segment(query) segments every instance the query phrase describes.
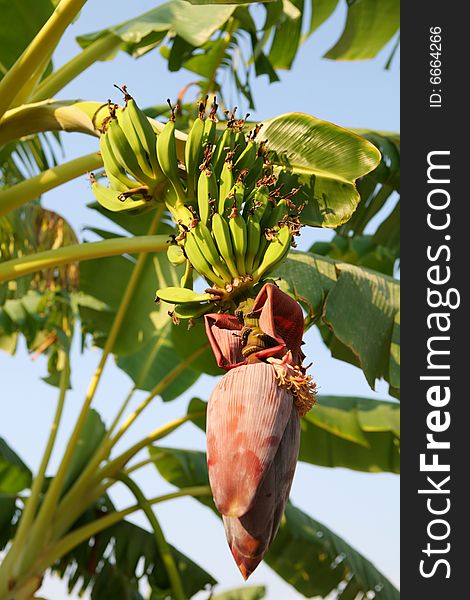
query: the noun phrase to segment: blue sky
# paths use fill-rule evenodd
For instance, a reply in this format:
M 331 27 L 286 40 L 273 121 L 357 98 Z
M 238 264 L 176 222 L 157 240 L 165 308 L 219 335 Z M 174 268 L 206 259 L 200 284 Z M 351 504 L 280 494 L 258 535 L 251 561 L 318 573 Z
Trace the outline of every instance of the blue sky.
M 345 8 L 342 3 L 333 16 L 301 49 L 291 72 L 281 72 L 281 82 L 270 85 L 265 77 L 255 81 L 253 88 L 257 111 L 251 111 L 253 118 L 263 119 L 290 111 L 302 111 L 343 126 L 395 131 L 399 129 L 399 74 L 396 62 L 389 72 L 382 69 L 390 51 L 389 46 L 374 61 L 350 63 L 325 60 L 320 58 L 339 36 L 345 19 Z M 364 554 L 395 583 L 399 583 L 399 480 L 395 475 L 358 473 L 342 469 L 328 469 L 299 463 L 290 498 L 295 504 L 332 529 Z M 58 393 L 40 380 L 46 369 L 42 358 L 32 362 L 21 343 L 17 357 L 0 356 L 2 383 L 3 417 L 0 432 L 31 467 L 37 468 L 46 440 Z M 113 83 L 126 83 L 141 105 L 162 104 L 167 97 L 175 98 L 180 89 L 195 77 L 188 72 L 170 73 L 157 50 L 136 61 L 121 52 L 114 61 L 96 64 L 66 88 L 58 97 L 103 100 L 114 94 Z M 198 562 L 219 580 L 221 590 L 242 586 L 243 582 L 230 555 L 220 523 L 212 513 L 189 498 L 158 506 L 156 511 L 169 541 Z M 360 370 L 332 358 L 313 329 L 307 333 L 305 350 L 321 394 L 354 395 L 387 399 L 387 385 L 379 381 L 376 391 L 370 390 Z M 123 20 L 153 8 L 158 2 L 148 0 L 103 2 L 89 0 L 75 24 L 68 30 L 56 53 L 55 62 L 59 67 L 79 50 L 74 37 Z M 83 177 L 45 195 L 44 205 L 61 213 L 80 231 L 86 225 L 109 227 L 109 222 L 85 207 L 93 200 L 88 181 Z M 91 349 L 81 355 L 77 338 L 72 354 L 73 388 L 68 396 L 66 409 L 51 466 L 53 472 L 79 409 L 90 377 L 99 360 L 99 352 Z M 139 439 L 156 427 L 184 413 L 189 399 L 195 395 L 207 399 L 216 380 L 205 376 L 178 400 L 167 405 L 156 399 L 122 441 L 126 445 Z M 108 423 L 131 385 L 130 379 L 109 360 L 96 399 L 97 409 Z M 302 597 L 267 567 L 262 564 L 250 579 L 249 585 L 268 585 L 268 600 L 294 600 Z M 164 445 L 204 450 L 204 435 L 191 425 L 186 425 L 165 440 Z M 63 136 L 67 160 L 97 149 L 97 140 L 78 134 Z M 170 489 L 151 466 L 140 471 L 137 480 L 149 495 L 154 496 Z M 61 583 L 48 579 L 41 594 L 50 600 L 64 600 L 68 598 Z M 304 233 L 305 243 L 332 237 L 331 231 L 311 230 Z M 122 508 L 132 501 L 126 491 L 117 487 L 112 499 Z M 147 527 L 144 517 L 135 515 L 134 521 Z M 144 397 L 136 393 L 135 403 Z

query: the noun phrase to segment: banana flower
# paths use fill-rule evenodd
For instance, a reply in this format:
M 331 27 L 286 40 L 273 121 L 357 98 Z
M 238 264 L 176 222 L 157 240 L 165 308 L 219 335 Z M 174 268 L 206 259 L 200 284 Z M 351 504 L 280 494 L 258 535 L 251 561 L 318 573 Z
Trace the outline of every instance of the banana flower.
M 289 495 L 298 456 L 300 437 L 300 417 L 311 408 L 315 400 L 315 385 L 302 367 L 303 353 L 301 349 L 304 322 L 301 308 L 298 303 L 271 283 L 264 285 L 255 300 L 242 305 L 235 316 L 224 314 L 210 314 L 205 316 L 206 331 L 219 366 L 228 371 L 214 389 L 209 400 L 207 418 L 207 458 L 210 484 L 216 506 L 222 516 L 228 544 L 242 576 L 247 579 L 264 557 L 277 532 Z

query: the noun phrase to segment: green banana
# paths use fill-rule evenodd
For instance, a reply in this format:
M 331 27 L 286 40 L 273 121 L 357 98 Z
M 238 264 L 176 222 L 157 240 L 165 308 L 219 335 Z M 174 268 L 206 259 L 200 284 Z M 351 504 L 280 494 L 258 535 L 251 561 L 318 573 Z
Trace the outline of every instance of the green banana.
M 169 261 L 172 265 L 177 266 L 182 265 L 186 260 L 182 247 L 175 243 L 169 245 L 167 251 L 167 257 Z
M 247 226 L 247 250 L 245 258 L 245 262 L 247 273 L 251 273 L 261 260 L 267 245 L 267 241 L 264 236 L 264 231 L 263 227 L 268 222 L 270 214 L 273 208 L 268 187 L 263 185 L 254 189 L 245 204 L 243 213 Z
M 260 221 L 261 233 L 261 238 L 257 256 L 254 261 L 253 266 L 255 268 L 259 265 L 266 250 L 270 242 L 266 234 L 268 232 L 272 229 L 279 226 L 279 224 L 289 211 L 287 201 L 286 199 L 281 199 L 274 207 L 268 196 L 268 203 L 271 207 L 265 211 Z
M 228 195 L 225 205 L 227 206 L 227 203 L 231 207 L 236 206 L 239 212 L 240 210 L 241 212 L 245 194 L 244 173 L 246 172 L 242 172 L 235 183 L 232 187 Z
M 112 118 L 108 125 L 107 134 L 111 150 L 116 159 L 127 172 L 139 182 L 143 183 L 152 189 L 154 183 L 153 178 L 146 175 L 141 168 L 138 162 L 134 151 L 129 143 L 116 118 Z
M 229 208 L 227 200 L 232 189 L 233 185 L 233 180 L 232 163 L 230 159 L 225 161 L 220 175 L 219 189 L 218 212 L 222 215 L 224 215 L 227 208 Z
M 209 144 L 214 145 L 216 140 L 217 131 L 216 130 L 216 119 L 213 107 L 209 116 L 204 123 L 204 132 L 203 134 L 202 145 L 204 149 L 208 143 Z
M 125 93 L 126 107 L 131 122 L 139 140 L 145 151 L 152 169 L 154 178 L 160 182 L 163 178 L 163 173 L 157 158 L 156 143 L 156 135 L 153 128 L 144 112 L 139 108 L 133 97 L 128 94 L 126 86 L 122 86 Z
M 185 161 L 187 176 L 187 195 L 190 202 L 194 200 L 197 187 L 197 183 L 200 172 L 199 167 L 203 159 L 204 148 L 203 143 L 205 124 L 204 117 L 205 105 L 201 101 L 199 108 L 199 114 L 192 126 L 189 132 L 185 148 Z
M 239 172 L 244 169 L 248 169 L 251 170 L 256 160 L 258 147 L 257 143 L 250 139 L 249 139 L 245 147 L 236 160 L 234 164 L 234 169 Z
M 245 221 L 239 211 L 235 205 L 229 218 L 229 227 L 236 264 L 239 274 L 244 275 L 246 274 L 245 265 L 245 255 L 247 248 L 247 230 Z
M 264 164 L 264 158 L 261 156 L 256 156 L 253 162 L 249 168 L 249 172 L 245 180 L 246 186 L 250 187 L 256 184 L 258 180 L 262 178 L 263 174 Z
M 206 303 L 202 304 L 198 302 L 197 303 L 193 303 L 177 304 L 174 308 L 174 315 L 182 319 L 194 319 L 199 317 L 203 315 L 208 312 L 213 312 L 216 307 L 215 303 Z
M 261 221 L 261 225 L 263 232 L 267 228 L 271 228 L 275 226 L 287 215 L 289 211 L 288 205 L 286 199 L 282 198 L 277 203 L 271 210 L 269 213 L 265 212 Z M 271 202 L 269 199 L 268 201 L 270 204 Z
M 226 283 L 230 283 L 232 281 L 232 277 L 225 267 L 221 260 L 220 256 L 209 229 L 204 223 L 200 222 L 191 230 L 188 235 L 194 235 L 197 241 L 199 248 L 206 259 L 210 263 L 212 268 Z
M 130 115 L 131 111 L 129 107 L 125 105 L 125 107 L 117 109 L 116 114 L 117 120 L 122 131 L 134 153 L 139 166 L 144 174 L 150 179 L 154 179 L 153 169 L 150 163 L 148 155 L 140 138 L 135 129 Z
M 211 201 L 216 205 L 218 200 L 218 188 L 215 176 L 212 170 L 204 168 L 201 172 L 198 182 L 197 201 L 198 199 L 198 209 L 200 221 L 206 225 L 212 212 Z
M 247 146 L 247 142 L 246 138 L 241 129 L 243 125 L 240 125 L 238 130 L 236 130 L 234 137 L 234 148 L 235 152 L 234 157 L 234 163 L 236 162 L 246 148 Z M 243 123 L 244 125 L 244 120 Z
M 144 199 L 139 199 L 137 200 L 129 198 L 121 200 L 121 192 L 116 190 L 111 189 L 100 184 L 92 177 L 92 191 L 96 199 L 100 205 L 109 210 L 114 212 L 118 212 L 137 209 L 148 204 L 148 202 Z
M 207 280 L 223 289 L 225 285 L 225 281 L 212 270 L 211 266 L 201 251 L 194 235 L 188 235 L 192 232 L 188 232 L 185 239 L 184 247 L 186 255 L 198 273 Z
M 171 117 L 157 137 L 157 157 L 163 172 L 172 185 L 176 193 L 178 200 L 184 201 L 186 194 L 180 180 L 178 168 L 178 163 L 176 151 L 175 128 L 174 110 Z
M 247 247 L 245 257 L 245 269 L 247 274 L 251 274 L 253 268 L 253 264 L 259 248 L 262 234 L 259 220 L 253 215 L 249 215 L 246 226 L 247 230 Z
M 288 226 L 282 226 L 279 230 L 275 239 L 270 242 L 266 250 L 259 266 L 253 271 L 252 275 L 254 281 L 258 281 L 262 277 L 269 272 L 275 269 L 278 264 L 285 258 L 289 250 L 292 238 L 290 231 Z
M 117 160 L 111 149 L 107 133 L 106 132 L 100 135 L 100 152 L 102 157 L 106 175 L 110 183 L 111 189 L 121 192 L 125 192 L 139 186 L 138 182 L 128 177 L 125 170 Z
M 193 267 L 190 262 L 189 260 L 186 260 L 184 273 L 180 281 L 180 287 L 183 288 L 188 289 L 192 291 L 193 285 Z
M 217 142 L 214 152 L 212 162 L 216 178 L 220 177 L 223 168 L 226 160 L 227 153 L 233 149 L 235 136 L 234 130 L 229 120 L 229 123 Z
M 207 293 L 199 294 L 188 288 L 172 287 L 158 289 L 156 293 L 156 298 L 165 302 L 176 304 L 182 304 L 200 302 L 204 302 L 211 299 L 211 294 Z
M 233 278 L 239 278 L 239 273 L 237 267 L 234 261 L 234 253 L 229 226 L 223 216 L 216 212 L 212 217 L 212 232 L 220 255 L 226 264 Z

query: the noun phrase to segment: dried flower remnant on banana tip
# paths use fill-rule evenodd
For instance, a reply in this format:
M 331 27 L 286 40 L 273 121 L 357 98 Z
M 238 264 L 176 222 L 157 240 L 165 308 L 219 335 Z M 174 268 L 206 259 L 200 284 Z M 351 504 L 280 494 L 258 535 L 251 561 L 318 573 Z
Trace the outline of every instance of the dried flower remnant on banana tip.
M 262 560 L 276 534 L 288 498 L 298 456 L 300 435 L 300 417 L 312 407 L 315 401 L 315 385 L 302 364 L 303 313 L 298 303 L 272 284 L 266 283 L 256 298 L 243 304 L 235 316 L 224 314 L 210 314 L 205 316 L 206 330 L 218 364 L 228 371 L 215 388 L 209 400 L 207 419 L 207 457 L 210 483 L 215 503 L 223 518 L 227 539 L 235 560 L 244 578 L 248 577 Z

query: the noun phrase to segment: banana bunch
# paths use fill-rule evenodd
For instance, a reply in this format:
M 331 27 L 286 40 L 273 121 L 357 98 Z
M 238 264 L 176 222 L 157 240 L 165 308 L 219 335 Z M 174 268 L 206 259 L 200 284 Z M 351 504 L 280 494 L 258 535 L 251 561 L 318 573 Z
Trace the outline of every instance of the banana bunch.
M 186 262 L 210 285 L 203 295 L 191 290 L 187 278 L 183 277 L 180 288 L 165 288 L 157 291 L 157 298 L 175 304 L 174 318 L 189 318 L 198 316 L 215 306 L 221 309 L 231 306 L 236 299 L 248 294 L 255 284 L 263 279 L 283 261 L 300 229 L 299 210 L 291 199 L 295 191 L 281 197 L 280 187 L 267 158 L 265 143 L 255 142 L 259 125 L 246 137 L 243 132 L 245 119 L 237 120 L 232 112 L 223 133 L 216 140 L 216 106 L 205 118 L 205 103 L 200 104 L 199 113 L 189 133 L 185 150 L 186 182 L 181 180 L 174 152 L 174 121 L 170 120 L 157 138 L 158 158 L 166 147 L 167 162 L 160 161 L 163 171 L 173 186 L 175 202 L 168 206 L 179 226 L 179 234 L 173 238 L 167 254 L 174 265 Z
M 108 101 L 109 116 L 104 119 L 100 139 L 100 150 L 109 187 L 102 185 L 91 174 L 92 190 L 98 202 L 110 211 L 119 211 L 135 209 L 146 206 L 157 197 L 165 183 L 166 179 L 157 157 L 157 137 L 147 117 L 137 105 L 134 99 L 123 85 L 121 90 L 124 94 L 125 106 L 121 107 Z
M 206 116 L 206 100 L 199 103 L 199 110 L 187 137 L 184 155 L 184 165 L 178 160 L 175 129 L 176 111 L 169 101 L 171 115 L 164 127 L 156 131 L 123 85 L 125 106 L 120 107 L 108 101 L 109 116 L 103 120 L 100 147 L 109 187 L 101 185 L 92 174 L 92 191 L 100 204 L 111 211 L 136 210 L 160 200 L 164 201 L 178 228 L 168 249 L 168 257 L 172 264 L 185 266 L 179 288 L 166 288 L 157 291 L 157 298 L 175 304 L 175 318 L 189 318 L 202 314 L 212 307 L 223 309 L 250 292 L 254 285 L 265 278 L 284 259 L 300 228 L 299 208 L 290 200 L 295 192 L 282 196 L 277 178 L 267 156 L 266 142 L 256 142 L 261 126 L 257 126 L 246 136 L 243 130 L 247 119 L 235 118 L 235 111 L 227 113 L 226 129 L 217 136 L 217 106 L 215 102 Z M 194 270 L 210 285 L 203 295 L 193 291 L 193 274 Z

